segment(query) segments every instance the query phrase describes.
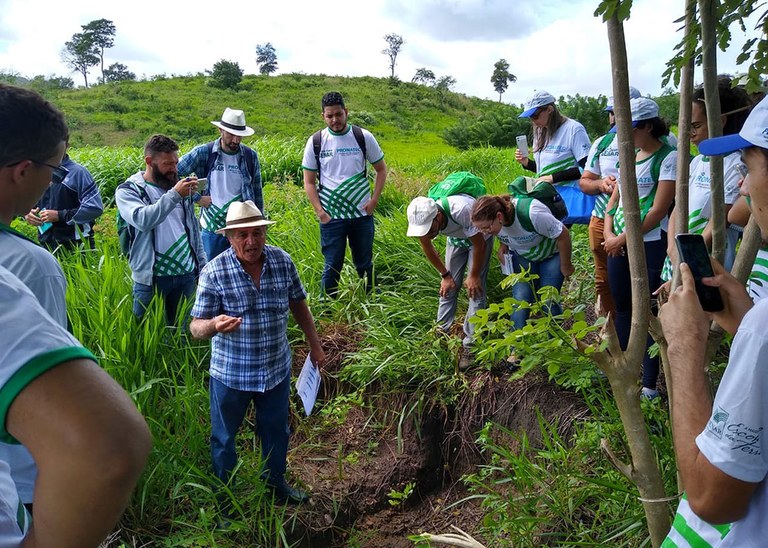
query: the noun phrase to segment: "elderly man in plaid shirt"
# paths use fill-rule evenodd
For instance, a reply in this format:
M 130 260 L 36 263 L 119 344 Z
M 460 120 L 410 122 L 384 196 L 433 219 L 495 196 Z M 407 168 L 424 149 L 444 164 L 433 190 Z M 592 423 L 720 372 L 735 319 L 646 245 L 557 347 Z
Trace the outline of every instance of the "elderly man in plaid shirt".
M 322 366 L 325 357 L 296 267 L 288 254 L 280 248 L 266 245 L 266 226 L 275 222 L 266 219 L 252 201 L 231 203 L 226 218 L 226 227 L 220 230 L 229 240 L 231 247 L 208 263 L 200 275 L 190 329 L 195 338 L 212 338 L 210 370 L 211 446 L 214 474 L 226 484 L 236 464 L 235 437 L 249 405 L 253 400 L 265 471 L 263 476 L 278 502 L 300 503 L 308 500 L 307 494 L 288 485 L 284 478 L 289 433 L 288 424 L 291 354 L 287 336 L 288 313 L 289 309 L 310 345 L 310 357 L 316 365 Z

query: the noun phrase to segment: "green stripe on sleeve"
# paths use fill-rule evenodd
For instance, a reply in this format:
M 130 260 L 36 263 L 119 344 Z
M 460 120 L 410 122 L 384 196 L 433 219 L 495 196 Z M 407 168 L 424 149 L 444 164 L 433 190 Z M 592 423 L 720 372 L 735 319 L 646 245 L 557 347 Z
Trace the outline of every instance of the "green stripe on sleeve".
M 60 348 L 35 356 L 16 371 L 0 389 L 0 441 L 8 443 L 19 443 L 6 430 L 7 413 L 11 405 L 20 392 L 39 376 L 65 362 L 76 359 L 86 359 L 97 361 L 91 352 L 81 346 L 74 346 Z

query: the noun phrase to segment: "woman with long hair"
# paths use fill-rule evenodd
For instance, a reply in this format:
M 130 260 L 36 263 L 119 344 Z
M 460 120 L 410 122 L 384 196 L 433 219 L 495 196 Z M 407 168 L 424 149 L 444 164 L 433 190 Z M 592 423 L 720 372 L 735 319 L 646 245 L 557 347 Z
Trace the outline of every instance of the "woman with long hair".
M 595 198 L 584 193 L 579 186 L 581 170 L 585 165 L 591 142 L 583 125 L 562 114 L 557 107 L 554 96 L 545 91 L 537 91 L 525 104 L 526 109 L 518 117 L 531 119 L 533 130 L 532 158 L 523 155 L 518 148 L 515 152 L 515 158 L 526 170 L 536 173 L 536 179 L 555 185 L 568 207 L 569 213 L 563 222 L 567 225 L 575 223 L 588 224 L 594 206 Z
M 649 288 L 653 290 L 659 286 L 661 272 L 666 255 L 667 240 L 664 226 L 675 192 L 677 151 L 661 139 L 669 133 L 668 125 L 659 117 L 659 107 L 653 100 L 641 97 L 630 101 L 632 117 L 634 146 L 636 150 L 635 165 L 640 207 L 641 227 L 645 250 Z M 604 245 L 608 258 L 608 271 L 609 283 L 615 307 L 615 325 L 621 348 L 626 350 L 631 326 L 632 304 L 632 286 L 626 249 L 626 237 L 624 221 L 624 203 L 619 184 L 615 186 L 604 221 Z M 658 397 L 656 386 L 659 368 L 659 357 L 650 357 L 646 349 L 643 365 L 642 395 L 648 398 Z M 653 343 L 652 338 L 648 335 L 647 348 Z M 621 180 L 621 165 L 618 172 Z

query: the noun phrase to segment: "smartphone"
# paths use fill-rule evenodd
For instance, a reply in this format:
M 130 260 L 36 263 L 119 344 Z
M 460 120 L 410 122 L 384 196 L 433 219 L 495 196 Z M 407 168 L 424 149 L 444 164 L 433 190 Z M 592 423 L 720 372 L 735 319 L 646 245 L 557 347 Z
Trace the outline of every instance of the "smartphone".
M 517 146 L 521 153 L 522 157 L 529 157 L 529 151 L 527 137 L 526 135 L 521 135 L 516 137 Z
M 197 192 L 200 193 L 204 192 L 206 188 L 208 182 L 207 178 L 198 178 L 197 181 Z
M 723 310 L 724 305 L 718 288 L 703 285 L 701 278 L 714 276 L 707 248 L 702 235 L 686 233 L 676 235 L 676 244 L 681 262 L 688 264 L 694 278 L 696 290 L 702 309 L 708 312 L 717 312 Z

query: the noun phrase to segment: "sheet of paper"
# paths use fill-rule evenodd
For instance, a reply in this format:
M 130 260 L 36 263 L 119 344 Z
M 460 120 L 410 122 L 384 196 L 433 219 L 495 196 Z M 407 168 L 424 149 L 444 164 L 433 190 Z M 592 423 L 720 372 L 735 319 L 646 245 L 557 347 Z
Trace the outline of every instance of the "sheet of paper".
M 302 401 L 305 410 L 306 416 L 310 415 L 314 406 L 316 401 L 321 379 L 320 373 L 317 367 L 312 362 L 308 354 L 296 383 L 296 389 Z
M 507 276 L 513 273 L 514 269 L 513 266 L 512 255 L 508 253 L 504 255 L 504 260 L 501 264 L 501 270 L 503 275 Z

